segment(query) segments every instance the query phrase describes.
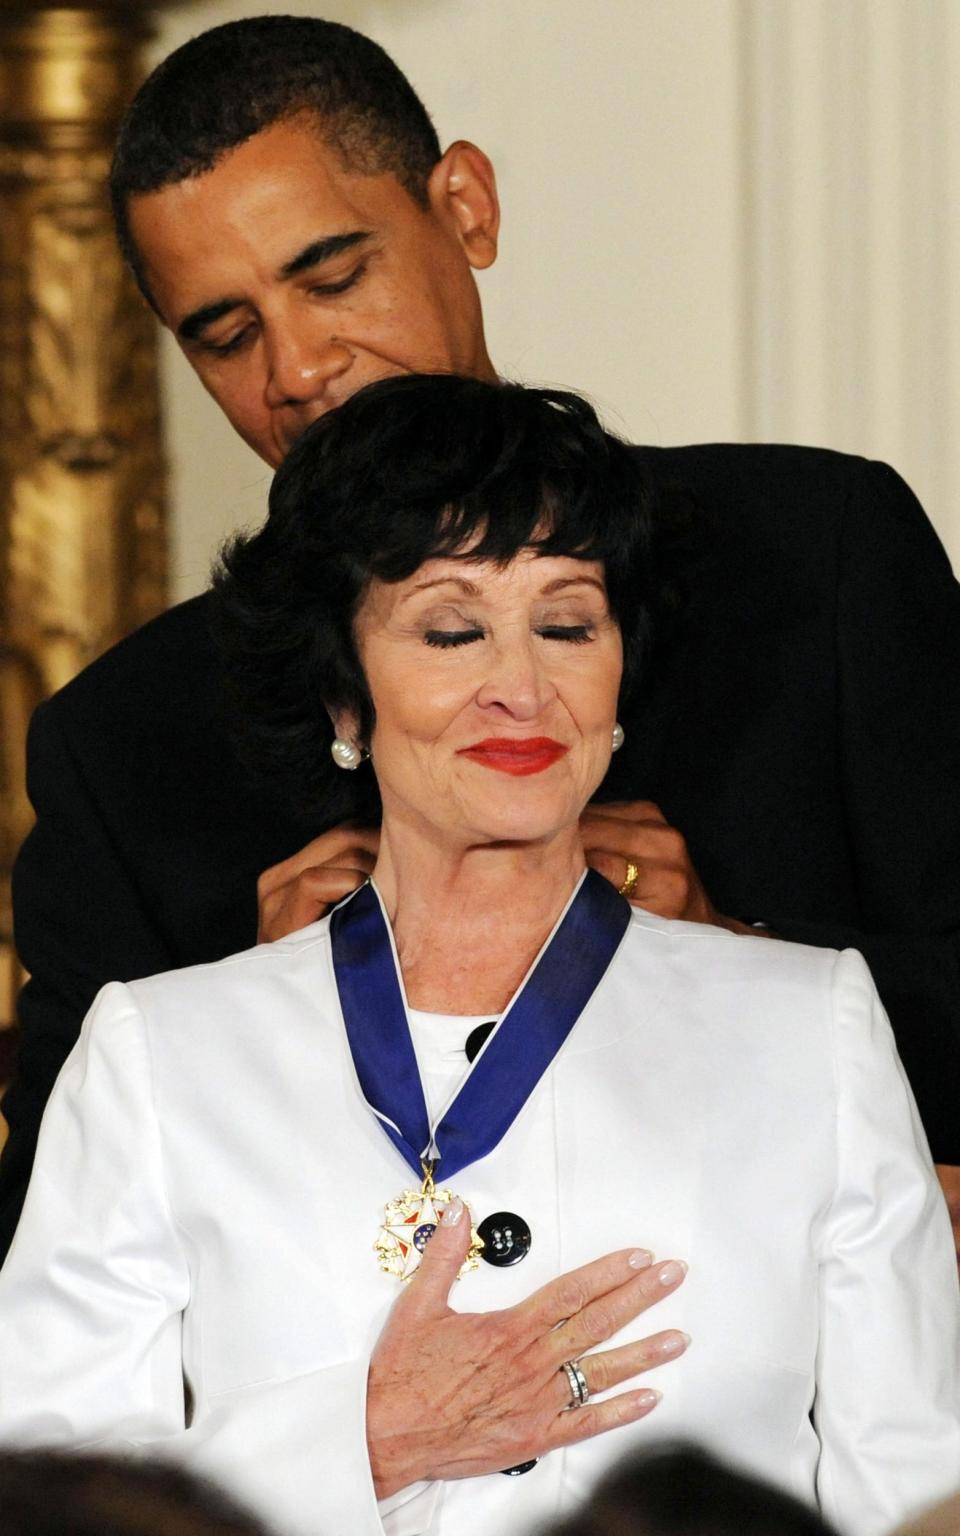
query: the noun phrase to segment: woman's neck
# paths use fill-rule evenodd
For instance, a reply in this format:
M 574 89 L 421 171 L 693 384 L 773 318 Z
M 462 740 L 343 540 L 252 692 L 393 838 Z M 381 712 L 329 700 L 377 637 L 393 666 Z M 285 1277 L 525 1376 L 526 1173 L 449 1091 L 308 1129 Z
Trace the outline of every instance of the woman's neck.
M 482 845 L 456 849 L 439 847 L 410 829 L 393 827 L 385 820 L 374 877 L 391 921 L 409 1005 L 424 1011 L 457 1014 L 497 1014 L 505 1008 L 560 915 L 585 867 L 581 841 L 576 826 L 545 844 Z

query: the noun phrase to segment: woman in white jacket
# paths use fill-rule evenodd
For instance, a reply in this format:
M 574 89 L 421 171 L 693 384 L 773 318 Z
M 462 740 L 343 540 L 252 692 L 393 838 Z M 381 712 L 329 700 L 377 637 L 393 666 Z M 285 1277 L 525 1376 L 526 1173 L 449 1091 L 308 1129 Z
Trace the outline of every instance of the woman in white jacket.
M 0 1435 L 6 1442 L 161 1448 L 218 1474 L 288 1533 L 524 1533 L 568 1506 L 627 1443 L 684 1432 L 804 1495 L 850 1532 L 874 1536 L 960 1478 L 956 1279 L 947 1218 L 886 1021 L 862 959 L 645 915 L 585 864 L 577 823 L 623 737 L 617 713 L 642 684 L 658 628 L 674 606 L 664 522 L 646 500 L 632 457 L 576 398 L 458 379 L 403 377 L 371 386 L 309 430 L 278 473 L 265 528 L 234 545 L 218 581 L 223 630 L 234 678 L 261 743 L 306 809 L 337 771 L 382 803 L 383 830 L 373 879 L 326 919 L 287 940 L 218 963 L 103 990 L 50 1103 L 23 1221 L 0 1281 Z M 661 1331 L 644 1337 L 642 1314 L 656 1300 Z

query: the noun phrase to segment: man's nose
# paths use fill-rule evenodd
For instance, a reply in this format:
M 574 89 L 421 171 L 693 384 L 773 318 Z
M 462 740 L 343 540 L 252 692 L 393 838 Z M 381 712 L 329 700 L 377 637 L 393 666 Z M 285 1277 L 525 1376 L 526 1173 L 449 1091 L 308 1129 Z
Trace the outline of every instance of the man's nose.
M 350 348 L 336 337 L 304 333 L 292 324 L 281 329 L 274 329 L 267 339 L 268 373 L 266 384 L 266 399 L 269 408 L 308 403 L 321 396 L 329 384 L 348 370 L 353 360 Z
M 497 648 L 489 674 L 477 693 L 477 703 L 483 708 L 501 712 L 506 716 L 519 721 L 536 719 L 556 696 L 556 688 L 536 650 L 535 641 L 531 638 Z

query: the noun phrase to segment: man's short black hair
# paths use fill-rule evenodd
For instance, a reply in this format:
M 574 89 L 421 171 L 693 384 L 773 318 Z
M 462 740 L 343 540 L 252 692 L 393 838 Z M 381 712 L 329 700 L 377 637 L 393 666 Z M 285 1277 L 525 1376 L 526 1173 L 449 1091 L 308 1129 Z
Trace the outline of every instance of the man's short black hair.
M 222 156 L 270 126 L 306 113 L 316 119 L 319 134 L 338 151 L 348 169 L 364 174 L 393 174 L 416 201 L 426 205 L 427 181 L 442 152 L 428 113 L 401 71 L 378 44 L 344 25 L 314 18 L 259 16 L 222 24 L 195 37 L 168 56 L 142 84 L 121 125 L 110 175 L 110 191 L 119 242 L 143 292 L 151 298 L 129 225 L 129 198 L 151 192 L 210 171 Z
M 609 605 L 622 633 L 626 696 L 645 678 L 655 636 L 668 627 L 680 598 L 673 519 L 650 499 L 635 451 L 604 430 L 588 402 L 571 393 L 444 375 L 406 375 L 375 382 L 314 423 L 297 441 L 273 480 L 268 520 L 257 533 L 232 540 L 214 577 L 215 621 L 247 741 L 247 757 L 308 817 L 338 800 L 338 773 L 328 756 L 333 733 L 326 708 L 355 712 L 365 741 L 374 723 L 373 706 L 353 634 L 355 616 L 371 581 L 403 581 L 433 556 L 508 563 L 523 550 L 599 561 L 604 568 Z M 348 778 L 366 798 L 356 814 L 377 814 L 374 775 L 367 769 Z

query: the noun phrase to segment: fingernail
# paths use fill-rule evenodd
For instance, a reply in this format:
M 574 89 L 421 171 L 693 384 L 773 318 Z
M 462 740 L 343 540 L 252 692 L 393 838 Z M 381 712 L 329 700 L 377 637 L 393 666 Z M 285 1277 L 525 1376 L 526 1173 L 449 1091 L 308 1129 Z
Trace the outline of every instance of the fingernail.
M 683 1278 L 687 1271 L 686 1262 L 670 1260 L 659 1269 L 658 1278 L 661 1285 L 666 1286 L 673 1285 Z
M 638 1249 L 631 1253 L 628 1259 L 628 1263 L 629 1267 L 638 1270 L 644 1269 L 650 1266 L 653 1260 L 653 1255 L 650 1251 L 643 1249 Z
M 665 1357 L 671 1357 L 682 1353 L 689 1345 L 691 1341 L 688 1334 L 678 1331 L 657 1344 L 657 1353 Z
M 638 1407 L 647 1408 L 654 1408 L 662 1399 L 662 1393 L 655 1389 L 645 1389 L 636 1393 L 634 1401 Z
M 461 1198 L 455 1196 L 443 1209 L 440 1214 L 440 1222 L 446 1227 L 453 1227 L 459 1224 L 464 1212 L 464 1204 Z

